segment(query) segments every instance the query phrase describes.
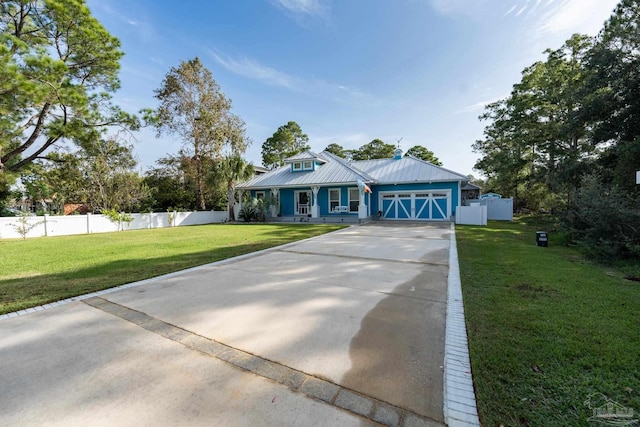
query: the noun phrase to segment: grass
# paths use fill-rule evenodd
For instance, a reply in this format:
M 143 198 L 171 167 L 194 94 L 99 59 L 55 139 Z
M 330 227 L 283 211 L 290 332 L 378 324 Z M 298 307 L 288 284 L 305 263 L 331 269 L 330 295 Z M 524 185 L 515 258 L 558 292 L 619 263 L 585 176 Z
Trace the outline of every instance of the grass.
M 481 422 L 486 426 L 558 426 L 587 425 L 587 418 L 594 413 L 584 403 L 588 397 L 595 394 L 602 401 L 600 393 L 627 407 L 640 412 L 640 283 L 624 279 L 630 269 L 638 273 L 638 266 L 606 267 L 587 261 L 577 250 L 556 244 L 552 231 L 548 248 L 535 246 L 535 231 L 542 225 L 530 219 L 522 219 L 512 222 L 490 222 L 488 227 L 457 226 L 456 230 L 471 360 Z
M 210 225 L 71 236 L 0 240 L 0 314 L 15 311 L 136 281 L 240 255 L 337 230 L 343 227 L 335 225 L 284 224 L 280 225 L 217 225 Z

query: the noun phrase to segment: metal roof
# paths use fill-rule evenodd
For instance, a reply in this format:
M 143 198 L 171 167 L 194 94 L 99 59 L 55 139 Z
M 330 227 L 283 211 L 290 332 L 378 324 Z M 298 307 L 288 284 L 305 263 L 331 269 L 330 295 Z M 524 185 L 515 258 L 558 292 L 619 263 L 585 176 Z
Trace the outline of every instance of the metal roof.
M 463 190 L 479 190 L 482 188 L 474 184 L 468 183 L 461 188 Z
M 371 184 L 392 184 L 421 182 L 468 181 L 467 177 L 463 175 L 410 156 L 403 157 L 397 160 L 392 158 L 350 162 L 327 151 L 317 154 L 308 151 L 289 158 L 286 160 L 302 160 L 303 156 L 308 160 L 310 155 L 315 155 L 318 160 L 327 162 L 312 171 L 299 171 L 293 172 L 290 165 L 284 166 L 263 175 L 258 176 L 236 186 L 240 189 L 272 188 L 289 187 L 306 187 L 316 185 L 326 186 L 334 184 L 355 184 L 358 180 Z
M 237 185 L 238 189 L 263 188 L 271 188 L 303 186 L 341 184 L 356 184 L 358 180 L 365 182 L 371 182 L 374 180 L 368 175 L 350 166 L 345 160 L 326 152 L 317 155 L 318 159 L 327 162 L 322 165 L 317 167 L 314 171 L 300 171 L 292 172 L 290 165 L 286 165 L 268 173 L 263 175 L 257 176 L 248 181 Z
M 468 181 L 467 177 L 463 175 L 411 156 L 406 156 L 399 159 L 381 159 L 358 161 L 351 162 L 353 165 L 372 176 L 378 184 L 406 183 L 421 182 Z

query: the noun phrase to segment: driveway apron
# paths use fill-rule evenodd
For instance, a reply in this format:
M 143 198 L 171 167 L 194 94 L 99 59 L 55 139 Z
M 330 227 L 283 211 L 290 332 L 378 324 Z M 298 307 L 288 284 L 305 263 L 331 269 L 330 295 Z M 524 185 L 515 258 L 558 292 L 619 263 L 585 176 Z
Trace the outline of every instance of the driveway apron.
M 450 224 L 381 222 L 352 227 L 250 256 L 212 264 L 59 307 L 0 321 L 0 425 L 48 424 L 157 425 L 377 425 L 443 425 L 443 367 Z

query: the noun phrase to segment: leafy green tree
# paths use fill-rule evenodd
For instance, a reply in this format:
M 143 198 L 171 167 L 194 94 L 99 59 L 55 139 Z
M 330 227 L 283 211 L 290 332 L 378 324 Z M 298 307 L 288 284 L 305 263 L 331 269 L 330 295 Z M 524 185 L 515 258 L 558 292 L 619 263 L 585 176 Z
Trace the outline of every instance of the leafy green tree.
M 120 210 L 132 211 L 137 210 L 141 202 L 149 197 L 149 189 L 142 183 L 142 179 L 135 170 L 137 163 L 132 154 L 132 147 L 112 138 L 101 140 L 77 154 L 79 161 L 79 166 L 81 174 L 81 185 L 75 198 L 90 205 L 93 211 Z
M 340 145 L 336 143 L 330 143 L 324 150 L 342 158 L 347 159 L 351 158 L 351 150 L 347 150 L 345 149 Z
M 127 114 L 110 102 L 110 94 L 119 88 L 119 61 L 123 54 L 118 39 L 112 36 L 90 13 L 84 0 L 57 1 L 53 0 L 16 0 L 0 2 L 0 132 L 0 175 L 19 172 L 37 159 L 49 159 L 48 154 L 55 150 L 59 142 L 70 141 L 81 144 L 95 142 L 110 125 L 136 129 L 139 124 L 136 118 Z M 0 183 L 7 184 L 7 177 L 0 176 Z
M 640 202 L 637 198 L 631 197 L 614 185 L 603 183 L 601 178 L 594 174 L 585 176 L 577 195 L 573 221 L 571 225 L 578 241 L 582 243 L 587 252 L 594 257 L 606 260 L 633 259 L 640 259 L 640 230 L 637 226 L 640 222 Z
M 35 161 L 29 168 L 27 173 L 22 174 L 21 180 L 29 197 L 35 201 L 51 201 L 57 213 L 63 212 L 64 204 L 68 202 L 88 204 L 93 211 L 116 210 L 136 210 L 151 195 L 135 170 L 137 163 L 133 156 L 132 147 L 112 137 L 107 139 L 102 139 L 93 144 L 83 144 L 82 148 L 72 153 L 51 153 L 49 162 Z
M 590 112 L 598 119 L 595 136 L 598 140 L 634 141 L 640 135 L 640 74 L 637 69 L 640 65 L 640 33 L 638 29 L 640 24 L 640 0 L 621 0 L 602 30 L 596 43 L 589 56 L 589 68 L 594 72 L 589 82 L 588 92 L 593 95 Z
M 263 165 L 271 170 L 284 165 L 285 159 L 299 153 L 310 149 L 308 143 L 309 139 L 307 135 L 303 133 L 301 128 L 295 121 L 289 121 L 286 125 L 280 126 L 274 134 L 265 141 L 262 146 L 262 157 Z
M 49 161 L 36 160 L 21 173 L 21 181 L 29 198 L 35 201 L 45 202 L 45 200 L 51 204 L 53 213 L 62 213 L 64 209 L 64 204 L 68 202 L 73 203 L 81 203 L 80 193 L 85 184 L 82 177 L 79 151 L 72 153 L 62 151 L 48 154 Z
M 394 154 L 395 146 L 391 144 L 387 144 L 383 141 L 379 139 L 374 139 L 369 143 L 362 146 L 358 149 L 353 151 L 352 156 L 352 160 L 366 160 L 388 158 L 392 158 Z
M 432 151 L 428 150 L 425 146 L 417 145 L 410 148 L 404 156 L 412 156 L 431 163 L 438 166 L 442 166 L 442 164 Z
M 547 50 L 547 59 L 536 63 L 524 70 L 522 80 L 514 85 L 512 93 L 508 98 L 488 105 L 481 119 L 490 121 L 484 132 L 485 138 L 476 142 L 472 148 L 483 156 L 474 166 L 502 190 L 502 194 L 515 196 L 518 206 L 518 193 L 534 196 L 531 200 L 545 203 L 543 193 L 549 193 L 549 200 L 562 200 L 560 204 L 565 207 L 571 204 L 582 175 L 589 169 L 591 160 L 597 149 L 590 136 L 590 123 L 584 118 L 584 93 L 589 74 L 585 67 L 585 58 L 592 44 L 592 40 L 586 36 L 575 35 L 558 50 Z M 537 205 L 527 207 L 536 209 Z
M 47 201 L 51 199 L 52 193 L 52 189 L 44 180 L 27 180 L 29 179 L 21 179 L 27 197 L 37 204 L 36 206 L 40 206 L 36 209 L 37 215 L 49 213 Z
M 191 185 L 193 180 L 188 175 L 182 166 L 181 158 L 174 156 L 170 156 L 161 158 L 156 161 L 157 166 L 146 173 L 143 181 L 148 187 L 154 200 L 153 207 L 159 211 L 176 210 L 191 210 L 196 208 L 196 196 L 195 185 Z
M 519 195 L 523 192 L 522 184 L 528 180 L 530 173 L 526 154 L 527 146 L 516 139 L 514 134 L 517 124 L 511 122 L 512 108 L 504 101 L 500 101 L 487 106 L 488 111 L 480 117 L 493 122 L 485 128 L 483 140 L 479 140 L 473 145 L 474 151 L 484 154 L 475 164 L 475 169 L 482 171 L 487 178 L 487 184 L 483 190 L 490 191 L 514 198 L 514 208 L 521 208 Z
M 207 162 L 212 163 L 215 159 L 220 157 L 224 148 L 228 148 L 236 152 L 244 152 L 250 142 L 245 135 L 245 126 L 243 121 L 231 112 L 231 100 L 226 97 L 208 69 L 204 67 L 198 57 L 181 63 L 179 67 L 171 69 L 164 79 L 160 88 L 155 91 L 156 97 L 161 103 L 156 112 L 147 111 L 147 119 L 155 125 L 159 135 L 166 133 L 180 136 L 183 143 L 181 155 L 192 159 L 194 163 L 198 208 L 206 210 L 206 192 L 205 183 L 208 170 L 203 164 Z
M 585 91 L 590 95 L 588 99 L 589 117 L 594 124 L 594 142 L 605 145 L 604 151 L 598 161 L 600 172 L 599 176 L 605 184 L 614 184 L 624 191 L 636 197 L 640 196 L 640 191 L 633 178 L 640 165 L 640 75 L 638 71 L 640 67 L 640 19 L 640 0 L 624 0 L 619 3 L 611 17 L 606 23 L 588 59 L 588 67 L 592 73 Z
M 562 219 L 574 241 L 581 242 L 593 255 L 610 259 L 638 257 L 637 213 L 640 190 L 632 178 L 640 163 L 640 29 L 640 0 L 622 0 L 596 39 L 574 34 L 559 50 L 546 50 L 547 58 L 525 69 L 521 81 L 514 85 L 511 95 L 503 100 L 489 105 L 481 118 L 490 122 L 484 130 L 484 138 L 474 144 L 474 150 L 482 155 L 475 167 L 487 176 L 486 189 L 504 189 L 503 194 L 520 196 L 526 207 L 536 207 L 535 203 L 545 203 L 560 209 Z
M 227 202 L 230 221 L 234 221 L 234 205 L 236 200 L 235 193 L 235 188 L 237 183 L 250 179 L 254 174 L 253 166 L 245 161 L 239 153 L 232 153 L 217 163 L 211 178 L 214 183 L 223 183 L 226 188 L 227 196 Z
M 472 174 L 468 174 L 467 177 L 469 179 L 469 183 L 473 185 L 475 185 L 481 188 L 482 189 L 486 187 L 487 183 L 484 179 L 476 177 Z
M 176 155 L 166 156 L 156 161 L 157 166 L 146 173 L 143 181 L 149 188 L 154 200 L 152 204 L 154 210 L 158 211 L 175 210 L 197 210 L 200 206 L 197 198 L 196 163 L 194 158 L 186 155 L 182 150 Z M 209 175 L 214 171 L 218 161 L 204 157 L 201 161 L 202 169 L 207 171 L 204 188 L 205 205 L 207 209 L 226 209 L 226 188 L 222 183 L 210 179 Z

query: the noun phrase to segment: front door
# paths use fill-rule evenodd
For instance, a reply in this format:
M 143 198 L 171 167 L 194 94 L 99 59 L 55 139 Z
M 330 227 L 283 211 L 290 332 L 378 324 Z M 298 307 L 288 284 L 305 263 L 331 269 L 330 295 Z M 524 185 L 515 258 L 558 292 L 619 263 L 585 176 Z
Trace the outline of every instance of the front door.
M 295 213 L 298 215 L 307 215 L 311 212 L 310 208 L 311 204 L 311 191 L 295 191 Z

